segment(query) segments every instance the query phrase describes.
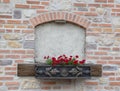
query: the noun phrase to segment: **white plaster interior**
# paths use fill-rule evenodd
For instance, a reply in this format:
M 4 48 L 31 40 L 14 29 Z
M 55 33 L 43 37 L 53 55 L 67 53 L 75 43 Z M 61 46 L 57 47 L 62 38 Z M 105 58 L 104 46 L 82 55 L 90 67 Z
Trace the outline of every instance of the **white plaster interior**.
M 85 49 L 84 51 L 85 43 L 85 33 L 84 29 L 74 24 L 70 23 L 61 24 L 53 22 L 48 23 L 42 24 L 36 27 L 35 36 L 35 58 L 37 62 L 45 62 L 44 60 L 44 56 L 48 56 L 52 57 L 54 56 L 56 57 L 60 55 L 64 54 L 68 56 L 73 55 L 71 56 L 79 55 L 80 57 L 80 59 L 84 59 Z

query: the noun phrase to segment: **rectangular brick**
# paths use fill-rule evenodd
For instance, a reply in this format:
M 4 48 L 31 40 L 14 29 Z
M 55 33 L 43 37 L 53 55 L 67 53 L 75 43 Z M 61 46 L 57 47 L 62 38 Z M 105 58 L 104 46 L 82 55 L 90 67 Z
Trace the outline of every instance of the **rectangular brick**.
M 0 82 L 0 86 L 4 85 L 3 84 L 3 82 Z
M 21 24 L 21 21 L 19 20 L 7 20 L 7 23 L 10 24 Z
M 114 3 L 114 0 L 108 0 L 108 3 Z
M 86 7 L 88 5 L 85 3 L 74 3 L 74 6 L 79 7 Z
M 99 60 L 98 59 L 97 64 L 107 64 L 107 60 L 102 61 L 104 60 Z
M 118 29 L 115 29 L 115 32 L 120 32 L 120 28 L 116 28 Z
M 0 18 L 11 19 L 13 17 L 10 15 L 0 15 Z
M 0 53 L 0 54 L 4 54 L 2 53 L 9 54 L 10 52 L 10 50 L 2 50 L 1 48 Z
M 11 67 L 5 67 L 5 70 L 8 71 L 15 71 L 17 68 L 13 66 Z
M 95 2 L 106 3 L 108 1 L 106 0 L 95 0 Z
M 34 55 L 21 55 L 21 58 L 34 58 Z
M 3 0 L 4 3 L 10 3 L 10 0 Z
M 39 5 L 32 5 L 31 8 L 34 9 L 45 9 L 45 6 Z
M 5 85 L 8 86 L 19 86 L 19 82 L 13 81 L 11 82 L 6 82 Z
M 101 59 L 106 60 L 113 60 L 113 57 L 109 56 L 105 56 L 107 57 L 100 57 Z
M 120 8 L 120 4 L 116 4 L 116 8 Z
M 4 24 L 5 22 L 5 20 L 0 20 L 0 24 Z
M 98 50 L 109 51 L 111 50 L 111 48 L 103 47 L 99 47 Z
M 12 33 L 14 31 L 11 29 L 6 29 L 6 33 Z
M 13 90 L 15 91 L 19 89 L 19 86 L 10 87 L 12 86 L 8 87 L 8 90 L 14 91 Z
M 17 75 L 17 72 L 5 72 L 5 75 Z
M 29 54 L 34 54 L 35 51 L 33 50 L 26 50 L 26 53 Z
M 103 28 L 103 32 L 108 33 L 112 33 L 112 31 L 113 33 L 112 28 Z
M 36 11 L 38 12 L 36 13 L 42 13 L 47 12 L 49 11 L 44 9 L 40 9 Z
M 119 8 L 116 8 L 112 9 L 112 12 L 120 12 L 120 9 Z
M 116 73 L 113 71 L 108 72 L 110 71 L 105 71 L 107 72 L 103 72 L 103 76 L 115 76 Z
M 26 9 L 30 8 L 30 6 L 26 4 L 15 4 L 15 8 L 25 8 Z
M 22 30 L 22 33 L 34 33 L 34 30 Z
M 118 60 L 114 60 L 112 61 L 108 61 L 109 64 L 115 64 L 120 65 L 120 61 Z
M 8 24 L 4 25 L 4 28 L 12 28 L 16 27 L 12 24 Z
M 107 55 L 107 52 L 95 52 L 95 55 Z
M 100 4 L 88 4 L 88 6 L 93 7 L 100 7 Z
M 27 28 L 27 25 L 18 25 L 15 27 L 22 29 Z
M 113 25 L 109 24 L 99 24 L 100 27 L 111 27 Z
M 1 78 L 0 76 L 0 80 L 13 80 L 13 77 L 3 76 Z
M 25 61 L 23 60 L 15 60 L 15 63 L 23 63 Z
M 98 85 L 98 82 L 96 81 L 85 81 L 85 85 Z
M 43 5 L 49 5 L 49 2 L 45 1 L 47 2 L 43 1 L 40 3 Z
M 1 59 L 4 58 L 4 55 L 1 54 L 0 57 Z
M 115 47 L 111 49 L 114 51 L 120 51 L 120 48 L 119 47 Z
M 102 7 L 114 7 L 114 4 L 102 4 Z
M 41 4 L 39 3 L 41 2 L 37 1 L 33 0 L 35 1 L 27 0 L 27 4 Z
M 85 12 L 85 16 L 97 16 L 97 13 L 95 12 Z
M 0 29 L 0 33 L 4 33 L 6 31 L 4 29 Z
M 20 55 L 6 55 L 5 58 L 11 58 L 16 59 L 20 58 Z
M 25 50 L 11 50 L 11 53 L 16 54 L 25 54 Z
M 110 85 L 113 86 L 120 86 L 120 82 L 110 82 Z

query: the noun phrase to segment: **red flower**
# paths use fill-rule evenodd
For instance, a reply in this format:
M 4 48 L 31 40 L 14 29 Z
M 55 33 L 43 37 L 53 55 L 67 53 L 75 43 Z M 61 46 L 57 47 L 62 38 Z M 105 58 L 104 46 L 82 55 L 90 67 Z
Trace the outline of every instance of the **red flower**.
M 47 56 L 47 59 L 49 59 L 49 56 Z
M 73 62 L 76 66 L 78 64 L 78 60 L 76 60 Z
M 45 57 L 44 55 L 44 59 L 47 59 L 46 55 Z
M 81 62 L 80 60 L 80 64 L 84 64 L 86 60 L 82 60 Z
M 77 55 L 74 57 L 79 58 L 79 56 Z

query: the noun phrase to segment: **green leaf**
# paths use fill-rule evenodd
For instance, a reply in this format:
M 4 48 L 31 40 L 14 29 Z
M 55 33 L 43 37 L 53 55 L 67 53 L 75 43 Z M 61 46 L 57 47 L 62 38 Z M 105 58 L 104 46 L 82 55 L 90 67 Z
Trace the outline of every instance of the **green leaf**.
M 52 60 L 51 59 L 47 59 L 46 62 L 48 65 L 52 65 Z

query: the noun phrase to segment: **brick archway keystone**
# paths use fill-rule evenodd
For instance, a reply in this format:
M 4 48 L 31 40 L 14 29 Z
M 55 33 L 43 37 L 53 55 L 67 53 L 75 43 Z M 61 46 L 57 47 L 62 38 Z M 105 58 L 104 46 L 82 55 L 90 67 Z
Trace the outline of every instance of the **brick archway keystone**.
M 51 12 L 43 13 L 37 16 L 30 19 L 30 21 L 33 26 L 34 27 L 35 27 L 40 24 L 52 21 L 59 20 L 64 20 L 78 25 L 86 29 L 88 28 L 91 23 L 88 19 L 85 18 L 73 13 L 67 12 L 57 11 L 59 12 Z

